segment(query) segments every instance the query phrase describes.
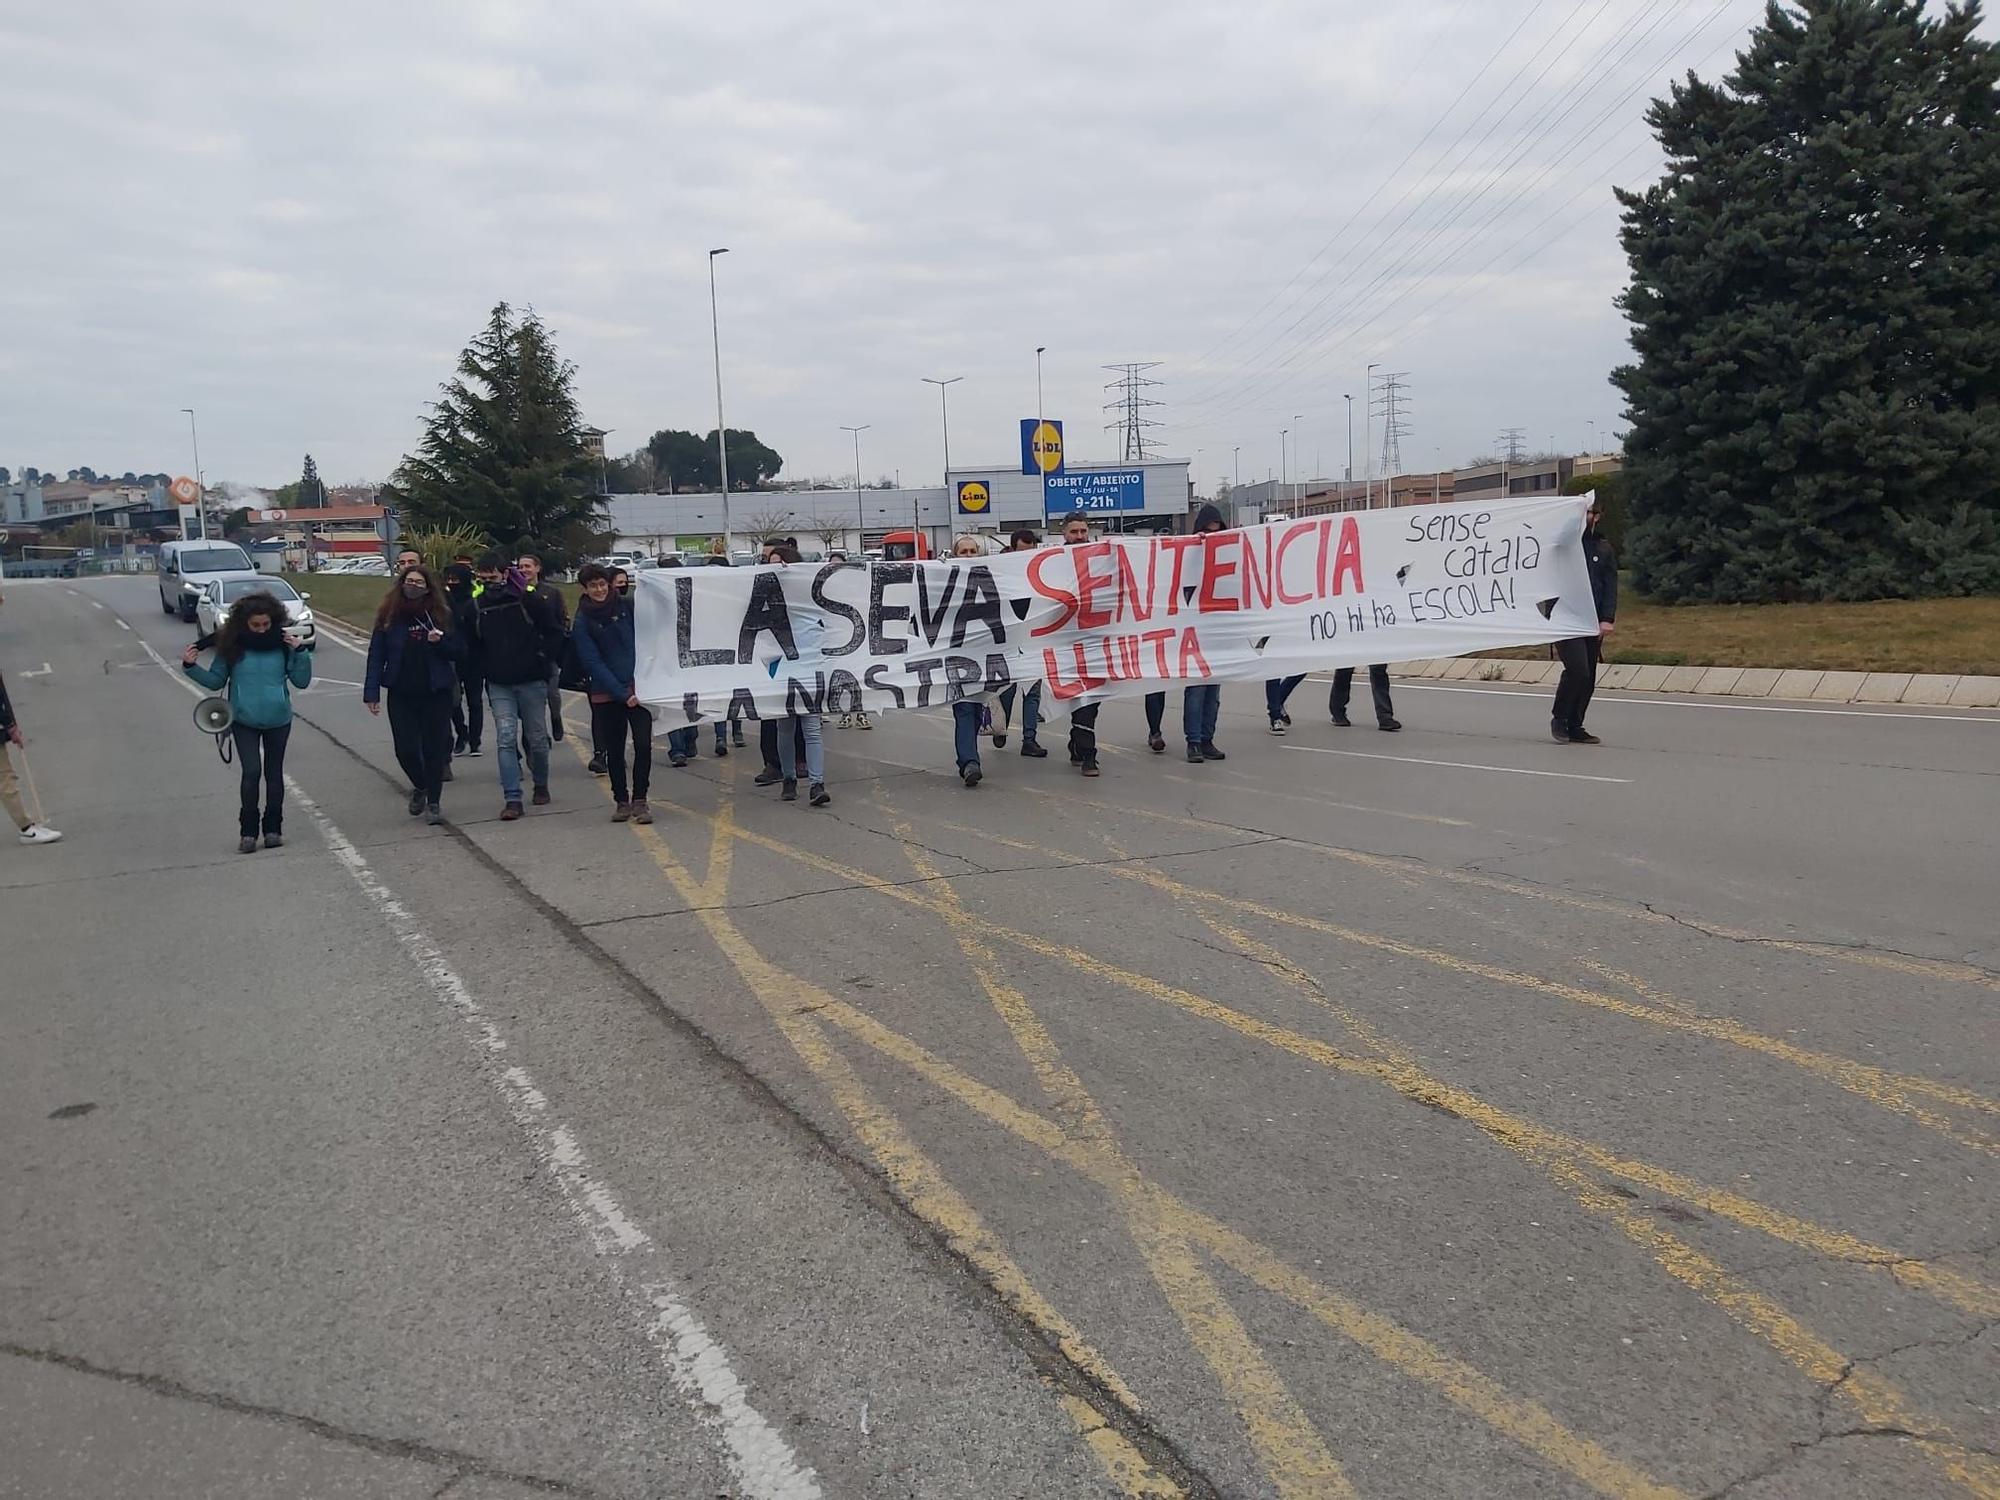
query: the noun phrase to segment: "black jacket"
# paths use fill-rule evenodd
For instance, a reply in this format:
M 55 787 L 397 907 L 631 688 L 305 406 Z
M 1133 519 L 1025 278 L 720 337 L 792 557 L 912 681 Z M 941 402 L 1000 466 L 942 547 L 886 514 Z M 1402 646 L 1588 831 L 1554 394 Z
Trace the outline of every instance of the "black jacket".
M 0 736 L 3 736 L 16 725 L 17 721 L 5 688 L 4 678 L 0 678 Z
M 1593 530 L 1586 532 L 1582 540 L 1590 577 L 1597 618 L 1602 622 L 1615 622 L 1618 586 L 1616 556 L 1602 535 Z
M 539 589 L 525 595 L 501 586 L 486 587 L 475 601 L 472 636 L 477 642 L 481 666 L 486 680 L 504 685 L 546 680 L 551 667 L 561 659 L 565 633 L 551 591 Z

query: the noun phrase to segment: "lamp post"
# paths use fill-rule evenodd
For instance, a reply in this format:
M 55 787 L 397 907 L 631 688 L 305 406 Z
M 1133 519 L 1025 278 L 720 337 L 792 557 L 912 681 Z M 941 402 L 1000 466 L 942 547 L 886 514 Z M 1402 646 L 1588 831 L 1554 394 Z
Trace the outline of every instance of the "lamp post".
M 190 429 L 193 452 L 197 498 L 196 502 L 199 539 L 207 541 L 205 490 L 199 457 L 198 436 L 195 411 L 192 407 L 180 409 L 190 417 Z
M 1295 509 L 1298 498 L 1297 493 L 1287 496 L 1288 501 L 1287 508 L 1288 512 Z M 1303 421 L 1303 414 L 1296 414 L 1292 420 L 1295 424 Z M 1298 488 L 1303 488 L 1301 482 Z
M 1351 485 L 1353 444 L 1352 439 L 1352 397 L 1351 393 L 1344 395 L 1347 417 L 1347 457 L 1344 478 L 1342 501 L 1342 509 L 1345 510 L 1349 497 L 1345 492 L 1346 486 Z
M 862 512 L 861 485 L 861 468 L 859 456 L 859 433 L 869 429 L 871 424 L 861 424 L 857 426 L 849 426 L 842 424 L 841 429 L 852 434 L 854 449 L 855 493 L 857 512 L 857 532 L 856 551 L 865 551 L 865 525 Z
M 949 490 L 949 435 L 947 393 L 949 385 L 960 381 L 964 377 L 935 378 L 922 376 L 923 381 L 937 386 L 940 393 L 940 404 L 945 486 Z M 913 520 L 918 512 L 917 501 L 913 498 Z M 915 538 L 913 525 L 913 557 L 915 553 Z
M 718 256 L 728 252 L 728 247 L 718 247 L 707 252 L 711 297 L 711 323 L 718 420 L 718 452 L 723 514 L 724 558 L 733 560 L 733 539 L 726 446 L 726 429 L 723 410 L 723 392 L 719 353 L 719 322 L 717 311 L 715 260 Z
M 608 495 L 608 480 L 607 447 L 604 441 L 613 430 L 609 429 L 602 429 L 599 436 L 600 456 L 600 494 Z
M 1045 528 L 1047 523 L 1047 468 L 1042 462 L 1039 450 L 1044 414 L 1042 361 L 1046 346 L 1037 346 L 1035 352 L 1036 360 L 1037 410 L 1035 443 L 1031 449 L 1035 457 L 1040 480 L 1041 496 L 1040 524 Z
M 1287 470 L 1286 447 L 1289 429 L 1283 429 L 1280 434 L 1281 446 L 1281 459 L 1279 481 L 1279 496 L 1284 496 L 1287 489 Z

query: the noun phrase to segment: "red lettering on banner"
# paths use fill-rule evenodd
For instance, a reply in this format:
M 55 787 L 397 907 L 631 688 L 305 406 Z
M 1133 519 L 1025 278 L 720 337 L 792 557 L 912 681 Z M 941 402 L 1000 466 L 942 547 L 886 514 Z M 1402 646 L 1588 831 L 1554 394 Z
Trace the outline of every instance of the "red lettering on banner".
M 1316 591 L 1312 589 L 1294 596 L 1287 590 L 1284 579 L 1285 557 L 1286 550 L 1296 538 L 1309 534 L 1319 529 L 1319 522 L 1302 522 L 1291 525 L 1277 542 L 1274 569 L 1276 597 L 1280 603 L 1288 605 L 1309 602 L 1316 597 Z
M 1069 648 L 1075 664 L 1076 672 L 1074 679 L 1065 681 L 1062 674 L 1063 664 L 1055 650 L 1044 647 L 1046 680 L 1053 696 L 1061 701 L 1105 685 L 1105 679 L 1091 676 L 1086 661 L 1084 643 L 1075 641 Z
M 1339 545 L 1332 572 L 1328 579 L 1327 590 L 1332 596 L 1343 593 L 1342 579 L 1351 574 L 1354 589 L 1358 592 L 1365 592 L 1362 574 L 1358 526 L 1354 518 L 1350 516 L 1342 519 Z
M 1058 616 L 1035 628 L 1032 636 L 1041 636 L 1066 628 L 1077 611 L 1077 600 L 1074 595 L 1048 584 L 1040 575 L 1045 565 L 1060 554 L 1050 548 L 1034 552 L 1027 566 L 1027 580 L 1037 594 L 1060 604 L 1062 608 Z
M 1118 651 L 1121 670 L 1118 675 L 1124 680 L 1138 680 L 1143 675 L 1140 654 L 1140 637 L 1132 635 L 1118 637 Z
M 1107 559 L 1113 550 L 1108 540 L 1064 549 L 1074 560 L 1078 593 L 1077 628 L 1084 630 L 1099 630 L 1113 621 L 1116 602 L 1115 593 L 1111 609 L 1099 609 L 1093 598 L 1097 591 L 1113 584 L 1113 576 L 1109 571 L 1099 574 L 1092 570 L 1092 564 Z
M 1154 648 L 1157 665 L 1157 676 L 1162 679 L 1172 676 L 1165 644 L 1174 638 L 1177 632 L 1171 628 L 1148 631 L 1140 638 L 1143 644 L 1150 645 Z
M 1213 673 L 1201 652 L 1196 629 L 1192 627 L 1185 627 L 1181 636 L 1179 669 L 1175 676 L 1209 678 Z M 1190 669 L 1190 663 L 1199 668 L 1198 672 Z
M 1242 607 L 1246 609 L 1269 608 L 1273 597 L 1273 535 L 1267 528 L 1261 528 L 1255 533 L 1243 532 L 1244 542 Z M 1261 559 L 1257 554 L 1256 543 L 1260 539 L 1264 545 Z
M 1170 582 L 1167 613 L 1170 617 L 1179 613 L 1182 603 L 1182 583 L 1185 553 L 1192 547 L 1200 545 L 1203 539 L 1200 535 L 1168 536 L 1159 538 L 1158 545 L 1173 555 L 1173 569 Z
M 1220 557 L 1225 548 L 1240 552 L 1242 548 L 1242 532 L 1209 532 L 1202 539 L 1204 545 L 1203 576 L 1196 607 L 1203 613 L 1236 611 L 1245 607 L 1239 598 L 1225 598 L 1215 593 L 1215 586 L 1219 581 L 1239 572 L 1239 561 L 1232 560 L 1225 564 Z
M 1153 611 L 1154 570 L 1157 564 L 1157 557 L 1151 548 L 1147 549 L 1149 572 L 1145 590 L 1142 594 L 1130 560 L 1132 548 L 1119 547 L 1116 552 L 1118 571 L 1118 618 L 1140 621 L 1149 619 Z

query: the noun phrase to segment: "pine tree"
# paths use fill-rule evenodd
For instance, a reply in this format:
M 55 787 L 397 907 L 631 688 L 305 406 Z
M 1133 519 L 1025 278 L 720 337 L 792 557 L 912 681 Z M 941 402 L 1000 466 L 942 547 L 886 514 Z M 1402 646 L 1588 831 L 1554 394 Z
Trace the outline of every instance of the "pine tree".
M 325 488 L 321 481 L 313 457 L 308 453 L 304 457 L 301 477 L 296 486 L 294 504 L 301 508 L 322 508 L 328 503 Z
M 405 528 L 447 529 L 470 526 L 506 550 L 530 543 L 560 562 L 593 547 L 601 526 L 599 503 L 593 496 L 598 470 L 583 448 L 581 419 L 573 392 L 574 367 L 560 358 L 545 327 L 531 310 L 519 316 L 502 302 L 459 357 L 456 377 L 445 383 L 426 420 L 417 450 L 402 461 L 390 486 L 393 501 L 403 507 Z
M 1848 599 L 2000 590 L 2000 134 L 1996 134 L 1996 50 L 1973 34 L 1981 16 L 1976 0 L 1927 17 L 1923 0 L 1775 0 L 1720 88 L 1690 76 L 1647 114 L 1669 158 L 1665 177 L 1642 194 L 1619 193 L 1632 282 L 1622 299 L 1638 361 L 1613 373 L 1629 404 L 1630 561 L 1642 589 L 1669 601 Z

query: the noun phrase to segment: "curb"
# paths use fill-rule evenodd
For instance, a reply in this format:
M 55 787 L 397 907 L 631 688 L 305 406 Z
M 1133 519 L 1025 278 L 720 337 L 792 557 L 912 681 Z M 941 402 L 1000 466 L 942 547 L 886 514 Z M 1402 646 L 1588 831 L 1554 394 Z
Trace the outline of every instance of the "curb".
M 1882 673 L 1796 669 L 1641 665 L 1609 663 L 1599 667 L 1597 687 L 1627 691 L 1766 698 L 1831 703 L 1900 704 L 1935 707 L 2000 708 L 2000 675 Z M 1392 674 L 1406 678 L 1552 685 L 1561 673 L 1560 662 L 1463 657 L 1391 663 Z

